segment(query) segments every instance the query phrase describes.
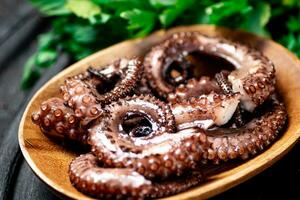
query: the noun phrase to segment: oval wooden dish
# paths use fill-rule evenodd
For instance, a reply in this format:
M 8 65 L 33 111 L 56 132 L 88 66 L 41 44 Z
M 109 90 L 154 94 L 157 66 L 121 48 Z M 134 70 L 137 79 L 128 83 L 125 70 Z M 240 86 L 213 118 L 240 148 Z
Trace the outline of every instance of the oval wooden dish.
M 39 108 L 41 102 L 50 97 L 59 96 L 59 87 L 63 82 L 65 78 L 83 71 L 89 66 L 102 66 L 122 57 L 143 56 L 153 45 L 158 43 L 172 33 L 182 31 L 198 31 L 204 34 L 212 36 L 218 35 L 232 40 L 252 46 L 261 51 L 274 62 L 276 69 L 277 87 L 281 94 L 287 107 L 289 118 L 288 126 L 286 130 L 272 146 L 259 155 L 246 161 L 233 164 L 224 164 L 215 168 L 214 167 L 207 170 L 208 178 L 204 183 L 185 192 L 166 198 L 167 199 L 204 199 L 220 193 L 254 176 L 273 164 L 288 152 L 296 143 L 300 135 L 300 102 L 297 96 L 300 92 L 300 62 L 293 54 L 281 46 L 270 40 L 258 37 L 248 33 L 211 26 L 191 26 L 187 27 L 180 27 L 165 31 L 159 31 L 143 39 L 130 40 L 120 43 L 96 53 L 76 63 L 65 70 L 58 74 L 45 84 L 33 97 L 29 103 L 23 115 L 19 128 L 19 141 L 22 152 L 29 165 L 36 175 L 51 188 L 63 196 L 74 199 L 91 199 L 79 192 L 71 185 L 68 175 L 68 169 L 70 161 L 76 156 L 76 153 L 65 147 L 57 144 L 43 135 L 37 126 L 31 122 L 31 113 Z

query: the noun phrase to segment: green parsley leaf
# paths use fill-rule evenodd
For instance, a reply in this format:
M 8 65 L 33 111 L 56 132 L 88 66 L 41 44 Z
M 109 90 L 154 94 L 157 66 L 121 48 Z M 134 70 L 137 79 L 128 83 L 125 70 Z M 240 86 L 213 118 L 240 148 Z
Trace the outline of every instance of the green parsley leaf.
M 171 25 L 186 9 L 194 3 L 194 0 L 177 0 L 175 6 L 171 8 L 169 8 L 163 11 L 161 15 L 160 13 L 159 19 L 163 27 L 167 27 Z
M 128 24 L 127 28 L 130 32 L 131 31 L 133 37 L 140 37 L 145 35 L 151 31 L 154 27 L 156 19 L 156 17 L 155 13 L 149 11 L 136 9 L 131 10 L 125 11 L 120 14 L 120 18 L 121 17 L 128 20 Z
M 246 30 L 256 34 L 264 36 L 268 36 L 269 34 L 267 30 L 265 28 L 266 24 L 269 22 L 271 15 L 271 8 L 269 4 L 267 3 L 261 2 L 254 6 L 249 15 L 245 21 L 244 25 L 242 27 Z
M 224 18 L 228 18 L 232 16 L 240 14 L 250 9 L 247 3 L 247 0 L 226 0 L 228 1 L 224 1 L 217 3 L 215 3 L 210 6 L 206 7 L 205 12 L 208 17 L 208 23 L 217 24 L 222 24 L 222 23 L 224 20 Z
M 286 6 L 290 6 L 292 7 L 295 6 L 293 7 L 297 6 L 300 7 L 300 1 L 298 0 L 282 0 L 282 4 Z
M 77 16 L 86 19 L 88 19 L 96 15 L 100 14 L 101 10 L 99 6 L 91 1 L 92 0 L 68 0 L 66 5 L 66 9 L 67 8 Z
M 115 11 L 116 14 L 118 15 L 122 12 L 129 10 L 137 9 L 146 10 L 150 8 L 150 6 L 148 2 L 148 0 L 93 0 L 93 2 L 94 2 L 102 7 L 104 7 L 107 9 Z
M 31 0 L 34 6 L 38 7 L 42 13 L 48 16 L 53 16 L 66 15 L 71 13 L 65 6 L 66 0 Z
M 21 81 L 21 88 L 25 90 L 26 89 L 30 89 L 28 88 L 32 87 L 36 80 L 40 77 L 40 73 L 35 67 L 35 61 L 36 55 L 34 54 L 28 59 L 24 67 L 24 69 Z
M 172 6 L 176 5 L 177 1 L 178 0 L 149 0 L 150 5 L 155 8 L 158 9 L 165 7 Z
M 54 50 L 46 49 L 48 50 L 43 50 L 37 53 L 35 59 L 35 65 L 40 67 L 45 68 L 49 67 L 53 64 L 54 64 L 58 56 L 57 52 Z
M 41 72 L 42 68 L 50 66 L 54 63 L 58 52 L 68 53 L 73 61 L 80 59 L 94 52 L 110 45 L 128 38 L 144 36 L 154 30 L 177 25 L 198 24 L 213 24 L 233 28 L 240 28 L 258 34 L 271 37 L 284 45 L 297 55 L 300 56 L 300 0 L 273 0 L 269 1 L 265 0 L 260 1 L 256 0 L 224 0 L 222 1 L 212 0 L 100 0 L 32 0 L 30 1 L 44 14 L 48 16 L 55 16 L 49 19 L 52 23 L 52 30 L 48 33 L 44 34 L 39 38 L 37 52 L 24 68 L 24 75 L 22 80 L 29 80 L 24 82 L 28 82 L 33 83 Z
M 287 28 L 288 26 L 289 31 L 293 32 L 297 32 L 300 31 L 300 13 L 297 17 L 293 16 L 290 17 L 287 23 Z

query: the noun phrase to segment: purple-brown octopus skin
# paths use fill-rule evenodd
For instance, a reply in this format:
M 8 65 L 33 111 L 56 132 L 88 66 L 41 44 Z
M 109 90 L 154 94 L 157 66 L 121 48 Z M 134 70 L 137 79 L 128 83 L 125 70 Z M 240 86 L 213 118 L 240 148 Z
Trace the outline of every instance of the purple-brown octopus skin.
M 85 80 L 85 79 L 89 79 L 85 76 L 87 75 L 80 74 L 66 79 L 64 84 L 61 88 L 62 94 L 63 94 L 63 98 L 68 105 L 70 107 L 75 110 L 74 111 L 76 116 L 77 117 L 81 119 L 81 123 L 84 127 L 85 126 L 93 120 L 99 117 L 102 113 L 102 109 L 101 105 L 97 102 L 96 97 L 91 93 L 91 89 L 90 88 L 87 84 Z
M 101 70 L 90 69 L 89 72 L 75 76 L 66 79 L 64 84 L 61 88 L 64 100 L 69 103 L 67 104 L 74 109 L 77 117 L 81 119 L 81 124 L 84 126 L 88 124 L 93 120 L 100 117 L 102 113 L 102 105 L 105 105 L 120 98 L 127 96 L 136 86 L 136 84 L 139 79 L 142 69 L 142 65 L 140 61 L 136 59 L 129 60 L 127 59 L 120 59 L 112 64 L 100 69 Z M 111 84 L 115 84 L 113 88 L 109 91 L 104 91 L 102 95 L 96 90 L 100 86 L 106 88 L 105 81 L 112 81 L 111 79 L 117 79 L 113 81 L 117 83 L 108 83 Z
M 201 95 L 206 94 L 206 95 L 211 93 L 212 92 L 218 93 L 222 93 L 221 89 L 218 85 L 216 81 L 211 78 L 206 76 L 202 76 L 198 81 L 196 78 L 189 79 L 186 84 L 181 84 L 177 87 L 176 88 L 174 92 L 169 94 L 167 98 L 168 102 L 176 102 L 179 100 L 184 100 L 188 99 L 192 97 L 198 97 Z
M 254 155 L 261 151 L 271 144 L 277 136 L 281 131 L 286 123 L 287 119 L 287 114 L 285 106 L 280 102 L 272 95 L 270 102 L 268 102 L 266 110 L 259 116 L 253 119 L 247 123 L 243 126 L 238 128 L 217 128 L 214 130 L 206 130 L 207 140 L 208 138 L 209 147 L 206 154 L 204 154 L 204 158 L 203 162 L 210 161 L 217 164 L 221 161 L 225 161 L 238 158 L 245 159 L 249 158 L 252 155 Z
M 120 199 L 126 197 L 130 197 L 133 199 L 141 199 L 145 197 L 145 195 L 149 193 L 151 185 L 151 181 L 147 180 L 141 175 L 133 170 L 128 168 L 103 168 L 99 167 L 97 157 L 90 153 L 79 156 L 71 162 L 69 169 L 69 174 L 71 183 L 79 190 L 84 193 L 92 196 L 96 198 L 107 199 Z
M 92 153 L 96 155 L 107 167 L 112 167 L 123 168 L 121 167 L 131 168 L 145 177 L 150 180 L 157 179 L 164 179 L 173 175 L 181 175 L 185 171 L 189 169 L 195 169 L 198 161 L 202 159 L 202 153 L 206 143 L 206 137 L 201 132 L 194 134 L 184 131 L 176 132 L 175 129 L 173 114 L 167 104 L 151 96 L 136 96 L 130 98 L 122 99 L 117 102 L 114 102 L 106 107 L 107 114 L 102 118 L 100 122 L 89 130 L 89 137 L 88 142 L 92 147 Z M 151 125 L 143 126 L 138 127 L 126 132 L 123 125 L 125 120 L 131 116 L 138 116 L 148 120 Z
M 163 197 L 187 190 L 187 189 L 200 183 L 202 179 L 202 174 L 199 170 L 199 162 L 205 163 L 209 161 L 217 164 L 221 161 L 225 161 L 238 158 L 245 159 L 268 146 L 276 137 L 283 127 L 287 118 L 287 114 L 284 106 L 274 97 L 271 98 L 271 106 L 269 103 L 267 110 L 264 110 L 260 117 L 254 119 L 242 127 L 236 128 L 216 128 L 212 130 L 204 130 L 200 128 L 190 128 L 171 134 L 170 138 L 167 133 L 163 133 L 155 134 L 155 130 L 148 135 L 142 136 L 146 138 L 144 142 L 142 138 L 136 138 L 131 134 L 125 133 L 120 126 L 122 118 L 128 114 L 139 112 L 146 114 L 149 120 L 162 119 L 152 123 L 154 123 L 158 126 L 166 123 L 169 111 L 163 111 L 167 105 L 152 97 L 148 96 L 142 96 L 120 100 L 109 107 L 114 108 L 113 112 L 107 113 L 109 117 L 103 124 L 96 125 L 91 131 L 90 142 L 94 149 L 92 152 L 97 156 L 90 154 L 83 155 L 72 161 L 69 172 L 71 182 L 79 191 L 97 198 L 114 198 L 118 199 L 125 198 L 133 199 L 154 198 Z M 173 181 L 168 179 L 173 174 L 168 172 L 170 169 L 178 172 L 178 165 L 186 170 L 193 169 L 192 175 L 180 177 Z M 162 129 L 170 131 L 174 125 L 166 126 Z M 157 181 L 157 176 L 165 179 Z M 171 142 L 176 142 L 175 149 Z M 140 105 L 147 106 L 141 110 Z M 181 171 L 178 175 L 183 175 Z M 103 164 L 100 168 L 99 163 Z
M 135 199 L 158 198 L 178 193 L 186 190 L 198 184 L 203 180 L 202 173 L 198 170 L 189 173 L 183 177 L 177 178 L 176 180 L 172 180 L 155 182 L 145 179 L 145 177 L 129 168 L 106 168 L 100 167 L 97 157 L 90 153 L 84 154 L 74 159 L 71 163 L 69 168 L 70 182 L 80 191 L 95 198 L 104 199 Z
M 227 94 L 229 95 L 222 94 L 218 94 L 213 92 L 207 95 L 202 95 L 197 97 L 193 97 L 186 100 L 181 99 L 176 102 L 169 103 L 174 116 L 176 125 L 178 130 L 182 130 L 187 128 L 198 127 L 203 129 L 207 129 L 214 125 L 220 126 L 225 124 L 231 119 L 237 108 L 239 102 L 240 94 Z
M 175 61 L 176 61 L 192 52 L 202 52 L 223 58 L 233 64 L 236 69 L 229 74 L 228 79 L 231 84 L 234 93 L 241 92 L 241 106 L 248 111 L 253 111 L 257 106 L 262 104 L 275 90 L 275 68 L 271 61 L 269 60 L 259 52 L 237 43 L 235 43 L 214 37 L 209 37 L 196 32 L 180 32 L 172 35 L 162 43 L 152 48 L 152 49 L 146 56 L 144 60 L 145 71 L 151 87 L 157 90 L 158 94 L 163 97 L 167 97 L 168 94 L 174 92 L 175 86 L 168 83 L 164 77 L 164 73 L 169 66 Z
M 86 132 L 80 129 L 79 124 L 79 120 L 76 116 L 73 110 L 65 105 L 63 100 L 59 98 L 55 97 L 47 100 L 42 103 L 40 107 L 39 111 L 33 113 L 31 117 L 33 122 L 38 125 L 43 133 L 48 136 L 62 139 L 66 139 L 79 141 L 84 143 L 86 139 Z

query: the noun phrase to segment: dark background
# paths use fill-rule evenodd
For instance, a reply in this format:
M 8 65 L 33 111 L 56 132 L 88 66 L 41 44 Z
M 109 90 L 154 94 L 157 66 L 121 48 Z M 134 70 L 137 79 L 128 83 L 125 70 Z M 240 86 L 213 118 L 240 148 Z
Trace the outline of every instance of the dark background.
M 41 85 L 64 67 L 69 64 L 69 59 L 65 55 L 61 55 L 56 65 L 46 72 L 34 88 L 28 91 L 22 91 L 19 86 L 23 68 L 25 62 L 34 51 L 36 47 L 36 41 L 38 34 L 49 29 L 49 24 L 47 19 L 43 19 L 31 5 L 25 0 L 0 0 L 0 199 L 58 199 L 31 171 L 20 152 L 17 139 L 17 131 L 20 118 L 25 106 L 32 95 Z M 224 193 L 213 198 L 217 200 L 226 199 L 247 199 L 251 200 L 272 199 L 300 199 L 300 144 L 295 146 L 290 153 L 274 165 L 262 173 L 240 185 Z

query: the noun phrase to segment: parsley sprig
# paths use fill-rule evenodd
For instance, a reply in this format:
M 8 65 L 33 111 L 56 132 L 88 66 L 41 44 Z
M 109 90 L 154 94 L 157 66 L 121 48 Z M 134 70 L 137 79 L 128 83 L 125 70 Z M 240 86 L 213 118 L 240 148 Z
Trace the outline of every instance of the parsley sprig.
M 223 1 L 211 0 L 96 0 L 30 0 L 45 16 L 51 17 L 52 28 L 50 31 L 39 36 L 37 51 L 29 59 L 25 65 L 22 80 L 22 89 L 30 88 L 34 83 L 42 74 L 45 68 L 51 67 L 56 61 L 60 52 L 68 53 L 74 61 L 81 59 L 100 49 L 128 38 L 142 37 L 157 29 L 179 25 L 198 24 L 212 24 L 241 29 L 260 35 L 273 38 L 281 43 L 300 57 L 300 1 L 296 0 L 227 0 Z

